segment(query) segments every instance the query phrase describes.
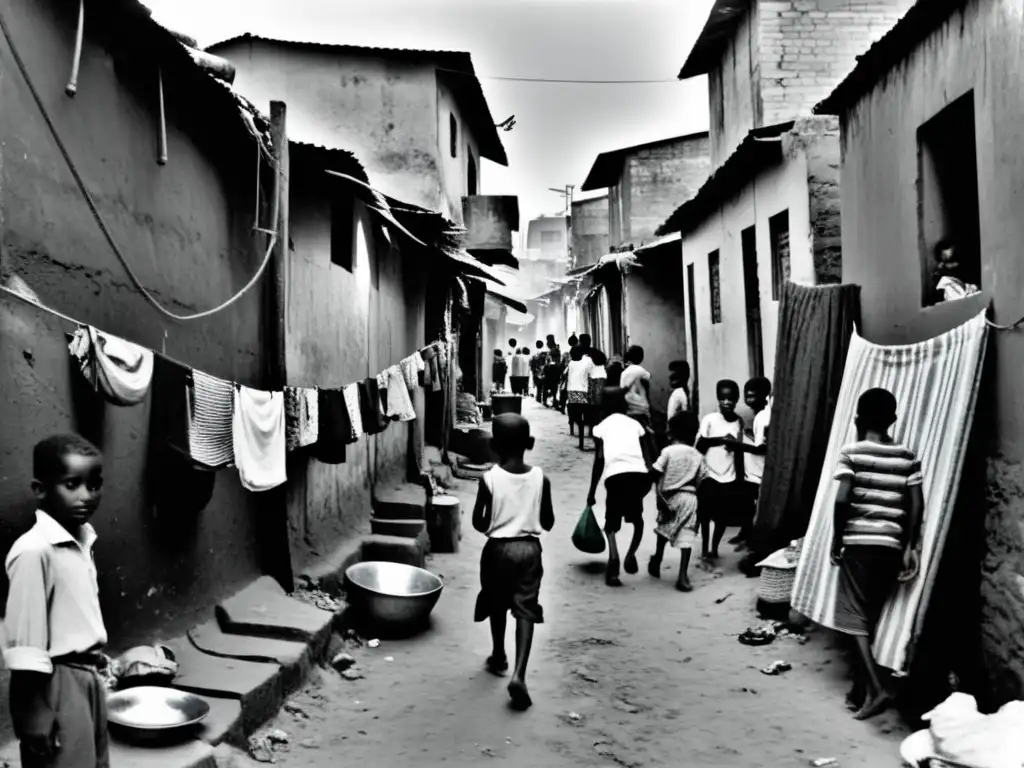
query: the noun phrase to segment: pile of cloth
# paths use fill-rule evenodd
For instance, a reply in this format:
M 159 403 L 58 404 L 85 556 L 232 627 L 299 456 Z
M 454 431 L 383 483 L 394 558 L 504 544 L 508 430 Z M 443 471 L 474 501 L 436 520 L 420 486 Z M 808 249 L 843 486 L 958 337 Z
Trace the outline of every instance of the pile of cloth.
M 1011 701 L 991 715 L 980 714 L 973 696 L 957 692 L 922 718 L 929 723 L 929 727 L 910 736 L 903 743 L 901 751 L 904 761 L 915 767 L 922 766 L 968 768 L 1021 768 L 1024 764 L 1024 701 Z

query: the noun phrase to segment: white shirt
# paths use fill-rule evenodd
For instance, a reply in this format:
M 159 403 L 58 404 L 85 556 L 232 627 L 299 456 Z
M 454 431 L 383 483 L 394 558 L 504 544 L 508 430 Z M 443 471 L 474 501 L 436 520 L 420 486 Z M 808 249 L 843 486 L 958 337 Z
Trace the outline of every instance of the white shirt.
M 590 373 L 594 367 L 590 357 L 585 357 L 578 361 L 570 361 L 567 374 L 567 391 L 585 392 L 588 391 Z
M 766 442 L 767 432 L 770 421 L 770 410 L 766 407 L 754 416 L 752 427 L 752 435 L 744 434 L 744 442 L 753 446 L 764 446 Z M 744 467 L 746 480 L 760 485 L 763 476 L 766 456 L 749 453 L 744 453 Z
M 737 478 L 735 455 L 724 446 L 717 446 L 708 449 L 704 459 L 709 479 L 722 483 L 728 483 L 733 481 Z M 742 430 L 742 421 L 738 418 L 731 422 L 727 421 L 719 411 L 706 415 L 701 423 L 699 434 L 700 438 L 712 438 L 730 436 L 740 440 Z
M 643 385 L 643 381 L 650 381 L 650 373 L 640 365 L 629 365 L 623 372 L 620 378 L 620 386 L 625 392 L 625 396 L 628 412 L 632 414 L 645 415 L 649 414 L 650 408 L 646 392 Z
M 673 390 L 668 401 L 666 419 L 670 419 L 675 415 L 689 410 L 689 400 L 686 391 L 681 387 Z
M 542 534 L 541 517 L 541 506 L 543 494 L 544 476 L 540 467 L 534 467 L 524 474 L 512 474 L 496 465 L 483 476 L 484 483 L 491 495 L 491 523 L 486 535 L 491 538 L 512 538 L 524 536 L 538 537 Z
M 616 413 L 609 416 L 593 428 L 593 437 L 602 440 L 605 467 L 604 478 L 627 473 L 647 473 L 648 469 L 641 446 L 641 440 L 646 434 L 645 430 L 637 421 L 623 414 Z
M 9 669 L 52 674 L 52 658 L 95 651 L 107 643 L 107 635 L 99 604 L 97 574 L 92 555 L 97 533 L 89 523 L 81 526 L 81 541 L 76 538 L 44 511 L 36 511 L 36 524 L 15 542 L 7 556 L 5 565 L 10 584 L 5 618 L 6 640 L 2 658 Z
M 512 356 L 511 367 L 511 375 L 515 377 L 524 377 L 529 375 L 529 359 L 527 356 L 520 354 L 516 354 Z
M 602 365 L 600 366 L 595 365 L 591 370 L 588 377 L 592 380 L 601 379 L 607 379 L 607 374 L 606 367 Z

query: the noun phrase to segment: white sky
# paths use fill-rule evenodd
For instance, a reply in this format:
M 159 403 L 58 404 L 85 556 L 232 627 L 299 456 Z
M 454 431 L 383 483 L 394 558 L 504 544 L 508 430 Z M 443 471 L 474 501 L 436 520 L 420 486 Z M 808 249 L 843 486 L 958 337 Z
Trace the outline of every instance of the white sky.
M 351 0 L 144 0 L 161 23 L 197 38 L 201 47 L 244 32 L 289 39 L 381 46 L 464 50 L 470 52 L 479 76 L 605 80 L 674 79 L 708 16 L 712 0 Z M 596 155 L 602 151 L 707 129 L 706 79 L 670 83 L 611 85 L 509 82 L 480 78 L 496 123 L 515 113 L 516 128 L 500 134 L 509 156 L 508 169 L 486 162 L 481 170 L 483 194 L 519 194 L 522 220 L 563 209 L 563 199 L 547 188 L 582 183 Z

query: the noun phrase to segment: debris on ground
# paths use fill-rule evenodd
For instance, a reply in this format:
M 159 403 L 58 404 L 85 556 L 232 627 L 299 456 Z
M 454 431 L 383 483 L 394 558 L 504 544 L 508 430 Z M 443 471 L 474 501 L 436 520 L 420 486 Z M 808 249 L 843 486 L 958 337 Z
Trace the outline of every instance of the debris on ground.
M 340 652 L 333 657 L 331 661 L 331 666 L 339 672 L 343 672 L 355 665 L 356 661 L 354 657 L 349 652 Z
M 258 762 L 265 763 L 275 763 L 276 761 L 272 744 L 266 736 L 262 735 L 253 735 L 248 742 L 248 750 L 250 757 Z
M 351 628 L 348 628 L 344 630 L 342 637 L 344 641 L 348 642 L 357 647 L 362 647 L 364 643 L 362 638 Z
M 369 648 L 373 649 L 379 647 L 380 643 L 379 639 L 370 639 L 367 644 Z
M 573 712 L 568 712 L 559 715 L 560 719 L 569 724 L 575 726 L 583 726 L 583 717 L 579 713 Z
M 829 757 L 827 758 L 820 758 L 811 761 L 811 765 L 817 768 L 825 768 L 831 766 L 838 766 L 838 759 Z
M 781 674 L 792 669 L 792 666 L 788 663 L 781 660 L 773 661 L 768 667 L 761 669 L 761 672 L 766 675 L 773 676 Z
M 321 586 L 318 580 L 307 575 L 303 575 L 299 578 L 291 597 L 323 610 L 337 613 L 344 608 L 344 601 L 326 592 Z
M 392 662 L 394 661 L 394 657 L 392 656 L 387 656 L 383 659 L 387 662 Z
M 721 604 L 723 603 L 734 594 L 730 592 L 715 600 L 715 604 Z
M 775 640 L 776 635 L 771 629 L 759 628 L 748 628 L 738 636 L 738 641 L 742 644 L 750 646 L 762 646 L 770 644 Z
M 283 707 L 285 711 L 299 719 L 308 720 L 310 715 L 299 705 L 293 702 L 286 702 Z
M 280 729 L 273 729 L 266 734 L 266 737 L 271 744 L 289 744 L 290 738 L 287 733 Z
M 361 679 L 365 678 L 362 672 L 353 668 L 349 668 L 342 671 L 341 675 L 344 679 L 352 681 Z
M 577 669 L 572 671 L 577 677 L 584 681 L 589 683 L 596 684 L 599 682 L 598 679 L 580 670 Z
M 617 709 L 628 714 L 636 714 L 640 712 L 641 708 L 623 699 L 618 699 L 613 702 L 613 706 Z

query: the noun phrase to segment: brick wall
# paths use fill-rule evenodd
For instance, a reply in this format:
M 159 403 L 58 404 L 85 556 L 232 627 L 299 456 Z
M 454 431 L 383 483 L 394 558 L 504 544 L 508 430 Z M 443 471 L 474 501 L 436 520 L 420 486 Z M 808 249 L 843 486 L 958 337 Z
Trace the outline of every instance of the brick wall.
M 693 197 L 707 179 L 711 166 L 709 137 L 704 135 L 644 149 L 629 156 L 627 163 L 627 171 L 629 192 L 627 230 L 624 234 L 624 241 L 639 245 L 653 239 L 655 230 L 683 203 Z
M 796 121 L 793 129 L 784 138 L 784 151 L 789 154 L 799 150 L 804 154 L 806 161 L 809 204 L 809 219 L 815 283 L 819 285 L 841 283 L 842 278 L 841 215 L 840 182 L 840 135 L 838 117 L 807 117 Z
M 594 264 L 604 255 L 609 252 L 609 201 L 607 195 L 596 198 L 574 202 L 572 206 L 571 235 L 571 250 L 572 268 Z
M 888 31 L 913 4 L 915 0 L 760 0 L 758 14 L 761 93 L 764 125 L 771 125 L 808 114 L 816 103 L 825 97 L 853 69 L 857 57 Z

